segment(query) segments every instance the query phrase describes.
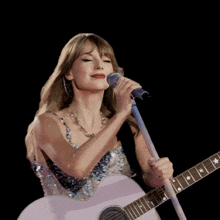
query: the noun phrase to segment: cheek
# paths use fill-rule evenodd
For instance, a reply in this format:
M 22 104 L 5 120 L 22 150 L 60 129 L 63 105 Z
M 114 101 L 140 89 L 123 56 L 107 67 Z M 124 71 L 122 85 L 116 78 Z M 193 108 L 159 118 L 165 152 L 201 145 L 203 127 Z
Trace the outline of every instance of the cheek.
M 76 67 L 78 68 L 73 69 L 72 73 L 73 79 L 76 85 L 76 86 L 80 87 L 84 87 L 85 85 L 89 83 L 91 73 L 91 69 L 87 67 L 85 67 L 79 66 L 81 67 Z
M 109 72 L 112 73 L 114 72 L 112 64 L 109 68 Z
M 88 83 L 87 80 L 86 76 L 85 75 L 84 76 L 82 72 L 78 72 L 75 76 L 73 80 L 73 82 L 76 86 L 78 89 L 82 89 L 86 87 Z
M 73 77 L 75 77 L 80 74 L 81 75 L 85 75 L 91 71 L 91 66 L 87 63 L 82 63 L 82 61 L 80 60 L 76 60 L 73 64 L 71 70 L 73 74 Z
M 81 76 L 84 77 L 90 73 L 88 72 L 90 72 L 88 67 L 82 66 L 76 66 L 72 68 L 72 73 L 74 78 L 76 78 L 80 76 L 81 78 Z

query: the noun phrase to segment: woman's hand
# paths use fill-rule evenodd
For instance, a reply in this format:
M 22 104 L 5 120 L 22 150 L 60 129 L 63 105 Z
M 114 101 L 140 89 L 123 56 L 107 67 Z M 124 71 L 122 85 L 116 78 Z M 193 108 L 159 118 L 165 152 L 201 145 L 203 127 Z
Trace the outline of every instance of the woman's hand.
M 139 88 L 141 88 L 141 85 L 136 82 L 125 77 L 120 77 L 120 78 L 117 85 L 114 90 L 114 91 L 116 98 L 117 102 L 116 111 L 117 113 L 121 112 L 125 112 L 127 115 L 131 114 L 131 105 L 132 107 L 131 100 L 131 93 L 134 89 Z
M 150 168 L 150 172 L 151 172 L 153 176 L 159 179 L 167 179 L 172 180 L 173 176 L 174 168 L 173 170 L 173 165 L 170 161 L 169 158 L 165 157 L 167 158 L 162 158 L 156 161 L 155 162 L 154 158 L 150 158 L 148 162 Z

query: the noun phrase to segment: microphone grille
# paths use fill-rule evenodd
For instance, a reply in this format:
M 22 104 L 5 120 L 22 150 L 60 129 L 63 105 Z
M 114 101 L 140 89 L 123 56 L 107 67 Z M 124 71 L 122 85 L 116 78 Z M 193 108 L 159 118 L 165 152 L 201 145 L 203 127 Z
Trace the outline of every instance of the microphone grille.
M 119 73 L 112 73 L 107 76 L 107 81 L 109 85 L 113 88 L 115 88 L 117 84 L 119 79 L 121 76 L 121 74 Z

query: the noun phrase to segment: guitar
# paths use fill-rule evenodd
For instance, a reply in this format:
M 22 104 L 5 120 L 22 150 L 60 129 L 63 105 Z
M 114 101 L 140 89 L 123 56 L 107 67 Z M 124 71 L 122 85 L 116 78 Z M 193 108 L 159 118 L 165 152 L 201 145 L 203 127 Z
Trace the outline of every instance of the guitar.
M 142 220 L 146 219 L 153 220 L 159 219 L 154 207 L 156 207 L 170 199 L 166 192 L 164 186 L 154 189 L 147 194 L 140 188 L 138 184 L 128 177 L 119 175 L 109 177 L 100 184 L 94 196 L 90 199 L 86 201 L 79 201 L 65 197 L 57 196 L 46 196 L 35 201 L 25 208 L 17 220 L 53 220 L 57 219 L 74 220 L 132 220 L 137 219 Z M 220 166 L 220 151 L 212 156 L 174 178 L 171 183 L 177 195 L 178 194 L 187 188 L 218 169 Z

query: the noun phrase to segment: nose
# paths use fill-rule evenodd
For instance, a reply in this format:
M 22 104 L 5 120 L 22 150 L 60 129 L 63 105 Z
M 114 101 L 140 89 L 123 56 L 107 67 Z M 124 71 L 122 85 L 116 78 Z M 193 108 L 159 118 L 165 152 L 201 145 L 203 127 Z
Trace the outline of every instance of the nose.
M 104 68 L 103 69 L 103 64 L 101 60 L 98 60 L 96 61 L 95 70 L 103 70 Z

